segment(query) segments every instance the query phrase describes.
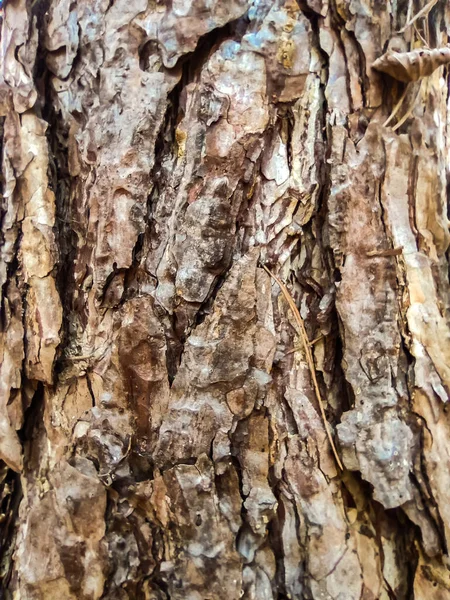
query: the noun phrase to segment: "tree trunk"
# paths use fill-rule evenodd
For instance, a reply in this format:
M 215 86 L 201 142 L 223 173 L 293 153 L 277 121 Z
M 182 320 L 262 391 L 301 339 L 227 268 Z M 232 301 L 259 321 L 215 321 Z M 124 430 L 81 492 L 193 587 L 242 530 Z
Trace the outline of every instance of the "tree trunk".
M 447 189 L 450 143 L 450 110 L 445 66 L 415 83 L 405 84 L 370 68 L 396 35 L 403 49 L 444 47 L 450 32 L 450 6 L 443 0 L 409 23 L 427 2 L 400 0 L 208 0 L 7 0 L 1 28 L 1 111 L 2 137 L 0 405 L 1 577 L 2 599 L 283 600 L 442 600 L 450 598 L 450 422 L 447 410 L 450 374 Z M 397 104 L 401 107 L 387 125 L 386 120 Z M 292 308 L 292 297 L 305 325 Z

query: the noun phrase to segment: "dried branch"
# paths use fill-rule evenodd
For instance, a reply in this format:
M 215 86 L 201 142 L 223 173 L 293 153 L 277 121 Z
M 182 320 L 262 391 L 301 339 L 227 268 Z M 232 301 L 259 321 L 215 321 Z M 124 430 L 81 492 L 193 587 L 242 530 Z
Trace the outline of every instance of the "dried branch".
M 421 41 L 425 48 L 429 48 L 429 44 L 428 40 L 424 38 L 417 27 L 417 25 L 418 24 L 414 23 L 414 31 L 415 33 Z
M 279 286 L 288 304 L 299 327 L 299 331 L 303 344 L 304 349 L 314 388 L 327 436 L 331 446 L 337 464 L 340 470 L 345 470 L 337 452 L 326 416 L 318 383 L 314 361 L 311 349 L 311 344 L 309 341 L 303 320 L 295 303 L 290 293 L 280 279 L 275 275 L 263 264 L 264 269 Z
M 420 92 L 422 84 L 422 81 L 419 86 L 413 101 L 412 101 L 410 106 L 403 116 L 396 124 L 392 129 L 392 131 L 396 131 L 410 116 L 411 115 L 415 105 L 416 100 Z
M 369 257 L 385 257 L 396 256 L 401 255 L 403 250 L 403 246 L 399 246 L 401 247 L 391 248 L 392 249 L 378 250 L 378 249 L 366 252 L 366 256 Z
M 410 86 L 406 86 L 399 100 L 395 106 L 391 113 L 387 119 L 383 124 L 383 127 L 387 127 L 390 122 L 392 119 L 397 113 L 402 105 L 405 98 L 407 94 L 409 87 Z
M 400 30 L 399 31 L 398 33 L 403 33 L 420 18 L 422 17 L 426 17 L 432 8 L 436 5 L 439 0 L 430 0 L 415 16 L 408 20 L 404 27 Z
M 295 346 L 295 347 L 288 351 L 283 355 L 283 358 L 289 355 L 299 351 L 301 350 L 302 346 Z M 311 347 L 315 345 L 317 342 L 324 338 L 324 335 L 321 334 L 313 340 L 309 342 L 309 344 Z

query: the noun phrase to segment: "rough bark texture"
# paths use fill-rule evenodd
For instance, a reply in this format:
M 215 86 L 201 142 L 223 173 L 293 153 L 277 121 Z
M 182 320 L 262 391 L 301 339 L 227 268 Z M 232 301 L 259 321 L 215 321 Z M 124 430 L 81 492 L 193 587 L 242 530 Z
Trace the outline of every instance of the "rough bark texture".
M 383 125 L 406 86 L 370 68 L 408 19 L 406 0 L 166 0 L 7 0 L 1 30 L 1 126 L 2 130 L 0 412 L 1 568 L 2 597 L 18 600 L 70 599 L 223 600 L 307 599 L 312 600 L 442 600 L 450 598 L 450 423 L 447 407 L 450 377 L 447 187 L 450 140 L 448 77 L 444 66 L 409 90 L 401 114 L 412 108 L 410 117 L 397 130 Z M 345 470 L 339 472 L 329 445 L 298 331 L 284 297 L 261 265 L 266 265 L 288 285 L 305 321 L 314 359 L 326 412 Z M 450 34 L 450 6 L 442 0 L 416 25 L 433 48 L 445 46 Z M 427 3 L 413 1 L 411 16 Z M 414 29 L 401 34 L 411 44 Z

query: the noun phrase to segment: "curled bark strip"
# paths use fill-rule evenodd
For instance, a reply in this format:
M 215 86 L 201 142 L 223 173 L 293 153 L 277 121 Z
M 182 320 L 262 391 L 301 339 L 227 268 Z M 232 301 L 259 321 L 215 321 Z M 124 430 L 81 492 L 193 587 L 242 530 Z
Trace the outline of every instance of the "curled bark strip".
M 316 396 L 319 406 L 325 429 L 330 444 L 337 464 L 342 472 L 344 469 L 333 440 L 329 424 L 326 418 L 324 407 L 317 379 L 313 356 L 312 357 L 311 347 L 303 320 L 293 299 L 286 287 L 279 278 L 275 275 L 264 265 L 262 265 L 265 270 L 278 285 L 290 308 L 297 323 L 303 344 L 308 365 L 311 375 Z
M 440 66 L 450 63 L 450 47 L 441 47 L 443 48 L 430 49 L 422 48 L 407 52 L 397 52 L 389 51 L 384 54 L 375 61 L 372 66 L 373 69 L 386 73 L 395 79 L 406 83 L 419 80 L 432 74 Z

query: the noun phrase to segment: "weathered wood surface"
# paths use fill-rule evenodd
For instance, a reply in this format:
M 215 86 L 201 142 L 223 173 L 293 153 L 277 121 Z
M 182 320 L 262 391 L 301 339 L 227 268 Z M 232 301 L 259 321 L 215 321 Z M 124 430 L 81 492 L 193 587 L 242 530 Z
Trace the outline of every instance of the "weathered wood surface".
M 442 66 L 422 83 L 410 117 L 396 132 L 382 125 L 403 92 L 402 85 L 370 68 L 407 20 L 407 1 L 290 0 L 35 0 L 7 0 L 1 28 L 1 122 L 2 130 L 0 412 L 2 597 L 18 600 L 75 599 L 269 600 L 282 598 L 321 600 L 441 600 L 450 598 L 448 546 L 450 535 L 450 424 L 447 408 L 450 379 L 447 188 L 450 128 L 447 72 Z M 313 354 L 325 410 L 345 469 L 342 474 L 334 462 L 293 315 L 263 264 L 287 283 L 305 322 Z M 449 42 L 450 6 L 442 0 L 417 26 L 436 48 Z M 413 2 L 416 13 L 426 2 Z

